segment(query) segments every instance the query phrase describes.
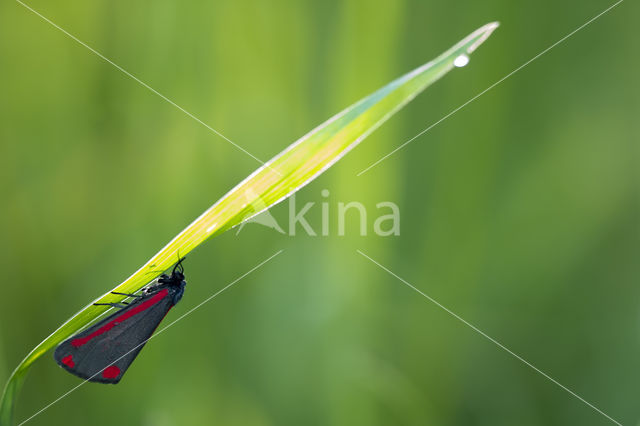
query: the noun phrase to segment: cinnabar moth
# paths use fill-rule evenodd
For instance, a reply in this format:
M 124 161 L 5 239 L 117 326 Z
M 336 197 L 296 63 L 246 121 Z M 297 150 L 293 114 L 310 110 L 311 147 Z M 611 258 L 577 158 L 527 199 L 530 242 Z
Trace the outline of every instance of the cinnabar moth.
M 186 283 L 181 263 L 185 258 L 181 258 L 174 267 L 170 276 L 164 274 L 150 286 L 146 287 L 140 295 L 113 292 L 135 298 L 130 304 L 109 303 L 103 304 L 120 308 L 118 311 L 59 344 L 54 353 L 54 358 L 59 365 L 71 373 L 89 381 L 117 384 L 167 313 L 182 297 Z

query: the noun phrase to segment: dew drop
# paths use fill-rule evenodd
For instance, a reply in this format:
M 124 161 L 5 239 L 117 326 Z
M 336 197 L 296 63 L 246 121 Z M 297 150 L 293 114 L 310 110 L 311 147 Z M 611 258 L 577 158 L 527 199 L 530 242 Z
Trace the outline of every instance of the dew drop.
M 469 58 L 468 56 L 463 54 L 455 58 L 453 64 L 457 67 L 463 67 L 468 64 L 469 60 Z

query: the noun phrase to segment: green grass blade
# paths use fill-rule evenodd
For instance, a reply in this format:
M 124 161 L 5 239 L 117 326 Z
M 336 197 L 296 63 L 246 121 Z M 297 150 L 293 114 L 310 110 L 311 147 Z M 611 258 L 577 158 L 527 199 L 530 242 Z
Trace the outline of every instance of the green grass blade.
M 112 291 L 128 293 L 136 292 L 178 260 L 178 254 L 183 257 L 205 240 L 243 222 L 284 199 L 307 184 L 337 161 L 419 93 L 454 67 L 454 60 L 462 55 L 468 56 L 486 39 L 499 24 L 490 23 L 475 31 L 434 60 L 395 80 L 336 115 L 301 138 L 256 171 L 218 201 L 187 227 L 137 271 Z M 17 393 L 31 364 L 38 358 L 61 341 L 85 327 L 109 308 L 102 306 L 93 306 L 95 302 L 120 302 L 124 297 L 106 293 L 93 301 L 73 316 L 29 353 L 12 374 L 6 386 L 0 409 L 0 425 L 9 425 Z

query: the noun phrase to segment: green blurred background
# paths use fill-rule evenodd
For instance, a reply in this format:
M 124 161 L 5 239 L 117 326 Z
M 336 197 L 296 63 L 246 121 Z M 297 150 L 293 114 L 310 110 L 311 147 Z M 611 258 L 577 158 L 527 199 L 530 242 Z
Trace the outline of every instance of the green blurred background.
M 190 255 L 185 265 L 189 284 L 183 302 L 168 315 L 173 320 L 281 248 L 285 252 L 150 342 L 119 386 L 85 385 L 30 422 L 35 425 L 186 424 L 255 425 L 606 425 L 609 421 L 355 252 L 360 249 L 627 426 L 640 421 L 640 304 L 639 47 L 637 2 L 625 2 L 359 178 L 355 174 L 612 4 L 607 1 L 560 2 L 456 1 L 143 1 L 51 2 L 32 0 L 29 5 L 265 161 L 322 121 L 396 77 L 436 56 L 482 24 L 498 19 L 502 25 L 466 66 L 435 84 L 343 160 L 298 194 L 297 203 L 316 202 L 307 219 L 319 227 L 321 200 L 330 203 L 330 237 L 289 236 L 252 224 L 209 241 Z M 82 306 L 123 280 L 206 208 L 258 166 L 257 162 L 115 69 L 16 2 L 0 3 L 0 156 L 2 163 L 0 226 L 3 295 L 0 305 L 0 379 L 2 383 L 27 352 Z M 16 420 L 26 418 L 81 382 L 58 367 L 49 353 L 33 366 L 17 404 Z M 337 202 L 361 201 L 369 208 L 369 231 L 380 201 L 394 201 L 401 209 L 400 237 L 359 236 L 357 215 L 349 216 L 346 237 L 337 237 Z M 287 223 L 288 203 L 271 209 L 277 220 Z

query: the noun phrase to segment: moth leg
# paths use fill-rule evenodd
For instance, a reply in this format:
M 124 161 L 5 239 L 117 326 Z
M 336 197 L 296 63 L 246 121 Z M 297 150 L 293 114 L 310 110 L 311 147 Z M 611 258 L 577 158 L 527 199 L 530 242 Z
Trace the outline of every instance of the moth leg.
M 95 303 L 92 305 L 99 306 L 108 306 L 113 307 L 122 308 L 126 307 L 127 303 L 125 301 L 124 305 L 123 303 L 115 303 L 109 302 L 111 303 Z
M 143 296 L 140 295 L 137 295 L 128 293 L 114 292 L 110 292 L 113 294 L 118 295 L 122 295 L 130 297 L 134 297 L 138 298 Z

